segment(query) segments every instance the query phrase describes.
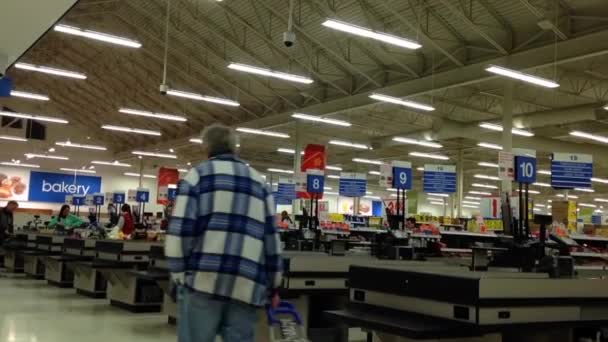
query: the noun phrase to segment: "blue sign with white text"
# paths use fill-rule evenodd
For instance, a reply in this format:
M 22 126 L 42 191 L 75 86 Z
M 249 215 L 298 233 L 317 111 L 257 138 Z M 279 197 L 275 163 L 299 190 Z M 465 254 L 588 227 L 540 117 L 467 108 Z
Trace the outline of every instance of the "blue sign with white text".
M 149 199 L 149 191 L 147 190 L 137 190 L 136 195 L 136 202 L 143 203 L 148 203 Z
M 170 201 L 174 201 L 176 199 L 177 195 L 177 188 L 169 188 L 168 191 L 168 200 Z
M 362 197 L 366 195 L 367 187 L 367 180 L 365 174 L 351 173 L 342 173 L 339 182 L 339 192 L 340 196 L 351 197 Z
M 516 182 L 520 183 L 529 184 L 536 182 L 537 166 L 537 159 L 529 156 L 515 156 L 515 178 Z
M 101 191 L 101 177 L 93 176 L 70 175 L 68 174 L 31 171 L 30 176 L 29 197 L 29 201 L 38 202 L 43 202 L 64 203 L 66 195 L 72 195 L 85 196 L 89 194 L 97 193 Z
M 551 184 L 553 188 L 563 189 L 586 188 L 592 188 L 592 183 L 591 179 L 593 176 L 593 163 L 591 155 L 579 154 L 554 153 L 552 157 L 551 168 Z
M 296 199 L 296 193 L 295 184 L 289 183 L 278 183 L 277 190 L 275 194 L 275 198 L 276 204 L 291 205 L 294 199 Z
M 126 196 L 124 192 L 115 192 L 113 195 L 113 203 L 118 204 L 124 204 L 125 202 Z
M 424 165 L 423 182 L 423 189 L 425 193 L 455 193 L 456 191 L 457 183 L 455 166 L 451 165 Z
M 397 167 L 393 167 L 393 187 L 397 189 L 401 189 L 410 190 L 412 189 L 412 168 Z
M 85 204 L 85 197 L 83 196 L 74 196 L 72 200 L 72 204 L 75 206 L 81 206 Z
M 93 197 L 93 201 L 94 205 L 99 206 L 100 206 L 104 204 L 104 196 L 102 195 L 94 195 Z
M 307 192 L 316 194 L 320 194 L 323 193 L 324 189 L 324 175 L 308 174 L 307 177 Z

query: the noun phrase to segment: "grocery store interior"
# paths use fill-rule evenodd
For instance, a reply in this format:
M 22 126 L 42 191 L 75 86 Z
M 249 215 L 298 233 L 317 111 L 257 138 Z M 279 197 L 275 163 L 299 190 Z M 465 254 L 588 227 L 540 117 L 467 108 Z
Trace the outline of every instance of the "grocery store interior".
M 217 123 L 232 128 L 237 137 L 238 158 L 258 172 L 272 191 L 284 262 L 280 309 L 260 308 L 255 341 L 364 342 L 453 341 L 608 341 L 608 28 L 608 2 L 600 0 L 2 0 L 0 10 L 0 342 L 98 341 L 177 341 L 181 310 L 164 245 L 182 179 L 210 157 L 203 130 Z M 127 233 L 121 210 L 129 203 L 135 228 Z

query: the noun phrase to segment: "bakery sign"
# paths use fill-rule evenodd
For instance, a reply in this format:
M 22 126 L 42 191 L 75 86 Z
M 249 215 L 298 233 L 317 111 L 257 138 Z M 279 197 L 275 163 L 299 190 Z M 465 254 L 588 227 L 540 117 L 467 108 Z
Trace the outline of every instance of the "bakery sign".
M 0 167 L 0 201 L 14 200 L 19 201 L 27 201 L 28 199 L 30 176 L 30 171 L 22 168 Z

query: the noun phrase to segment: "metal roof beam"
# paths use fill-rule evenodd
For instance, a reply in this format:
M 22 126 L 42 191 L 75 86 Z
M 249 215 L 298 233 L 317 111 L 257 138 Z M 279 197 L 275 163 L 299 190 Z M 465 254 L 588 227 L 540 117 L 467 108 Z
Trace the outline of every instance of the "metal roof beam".
M 457 17 L 472 30 L 475 32 L 493 46 L 501 53 L 506 55 L 508 53 L 506 49 L 487 33 L 475 24 L 449 0 L 440 0 L 440 2 L 452 12 Z

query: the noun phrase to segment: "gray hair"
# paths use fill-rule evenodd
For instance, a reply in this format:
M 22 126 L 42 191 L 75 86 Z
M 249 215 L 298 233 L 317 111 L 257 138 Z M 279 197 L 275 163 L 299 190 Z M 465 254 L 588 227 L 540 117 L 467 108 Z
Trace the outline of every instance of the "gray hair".
M 234 154 L 237 150 L 237 136 L 233 128 L 220 124 L 212 124 L 204 129 L 202 133 L 202 138 L 204 143 L 207 147 L 209 157 L 221 154 Z

